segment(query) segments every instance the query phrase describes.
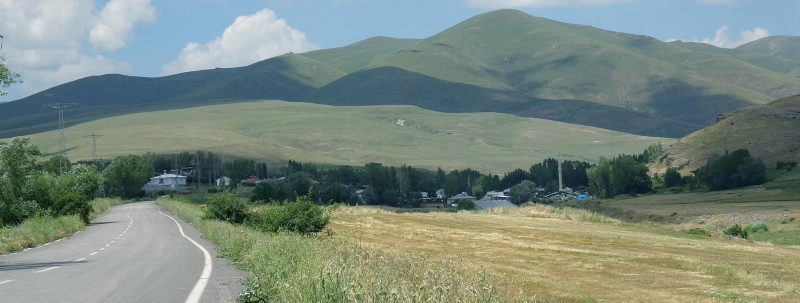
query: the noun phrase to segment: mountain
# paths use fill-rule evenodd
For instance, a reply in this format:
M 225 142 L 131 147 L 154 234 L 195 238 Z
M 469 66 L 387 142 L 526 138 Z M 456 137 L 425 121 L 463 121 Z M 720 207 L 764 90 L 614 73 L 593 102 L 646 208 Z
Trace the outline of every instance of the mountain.
M 736 48 L 738 50 L 749 53 L 757 53 L 780 57 L 800 62 L 800 37 L 790 36 L 771 36 L 742 45 Z
M 718 114 L 800 93 L 799 67 L 784 48 L 767 53 L 761 49 L 775 43 L 752 43 L 730 51 L 689 44 L 667 43 L 651 37 L 613 32 L 582 25 L 569 24 L 532 16 L 516 10 L 499 10 L 474 17 L 426 39 L 402 39 L 375 37 L 343 47 L 300 54 L 288 54 L 239 68 L 206 70 L 156 78 L 147 78 L 112 75 L 85 78 L 56 87 L 17 101 L 0 104 L 0 137 L 34 133 L 56 128 L 54 111 L 43 109 L 43 104 L 61 101 L 79 103 L 78 108 L 66 111 L 72 124 L 115 115 L 213 104 L 269 99 L 339 105 L 409 104 L 444 112 L 498 112 L 588 125 L 642 135 L 680 137 L 714 122 Z M 777 44 L 790 46 L 792 36 Z
M 362 165 L 372 162 L 398 166 L 404 164 L 431 169 L 441 167 L 448 170 L 470 167 L 486 173 L 505 173 L 518 168 L 524 168 L 550 157 L 586 161 L 632 151 L 640 151 L 657 142 L 672 143 L 674 139 L 639 136 L 596 128 L 496 113 L 441 113 L 412 106 L 332 106 L 295 102 L 271 101 L 256 101 L 241 103 L 200 106 L 186 109 L 136 113 L 101 119 L 65 128 L 68 156 L 73 161 L 92 159 L 92 140 L 81 137 L 101 130 L 105 136 L 97 140 L 97 152 L 101 158 L 107 159 L 123 155 L 205 150 L 229 157 L 242 157 L 268 162 L 272 168 L 285 164 L 288 159 L 304 162 L 333 164 Z M 58 151 L 58 130 L 31 135 L 31 140 L 42 148 L 46 154 Z
M 731 151 L 742 149 L 748 149 L 751 155 L 764 159 L 766 163 L 773 163 L 779 161 L 800 161 L 800 94 L 792 97 L 777 100 L 764 105 L 749 107 L 728 113 L 720 115 L 717 123 L 684 137 L 669 147 L 664 156 L 655 163 L 651 163 L 651 169 L 656 172 L 663 173 L 667 167 L 677 168 L 684 174 L 703 166 L 711 154 L 724 154 L 726 150 Z

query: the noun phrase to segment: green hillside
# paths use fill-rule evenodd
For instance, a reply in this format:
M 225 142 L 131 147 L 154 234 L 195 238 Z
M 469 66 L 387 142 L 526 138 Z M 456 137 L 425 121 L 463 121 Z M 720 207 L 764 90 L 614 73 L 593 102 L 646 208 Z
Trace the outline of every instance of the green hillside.
M 800 37 L 790 36 L 771 36 L 742 45 L 736 48 L 738 50 L 749 53 L 758 53 L 785 58 L 791 60 L 800 62 Z
M 641 135 L 664 137 L 680 137 L 701 128 L 702 126 L 618 107 L 578 100 L 549 100 L 530 97 L 520 92 L 486 88 L 475 85 L 447 81 L 393 67 L 380 67 L 354 73 L 330 83 L 305 100 L 312 103 L 346 106 L 381 105 L 412 105 L 433 111 L 455 113 L 478 112 L 492 112 L 513 114 L 524 117 L 532 117 L 596 127 Z
M 43 108 L 43 104 L 65 101 L 78 103 L 79 107 L 68 112 L 74 123 L 152 109 L 183 108 L 201 105 L 271 99 L 338 105 L 357 104 L 409 104 L 444 112 L 500 112 L 594 126 L 638 134 L 679 137 L 714 123 L 718 114 L 800 93 L 800 61 L 793 61 L 797 37 L 769 37 L 732 50 L 723 50 L 694 44 L 666 43 L 651 37 L 607 31 L 589 26 L 564 23 L 532 16 L 516 10 L 500 10 L 473 17 L 433 36 L 423 39 L 402 39 L 375 37 L 340 48 L 280 56 L 238 68 L 206 70 L 156 78 L 109 75 L 85 78 L 55 87 L 21 100 L 0 104 L 0 138 L 55 129 L 53 113 Z
M 745 108 L 719 116 L 719 122 L 713 125 L 684 137 L 668 148 L 667 152 L 659 161 L 651 164 L 651 169 L 657 172 L 664 172 L 668 166 L 680 169 L 682 173 L 687 173 L 705 164 L 709 156 L 713 154 L 724 154 L 726 150 L 731 151 L 742 149 L 748 149 L 751 155 L 764 159 L 766 163 L 773 163 L 779 161 L 800 161 L 800 95 L 777 100 L 764 105 Z
M 485 172 L 504 173 L 516 168 L 525 168 L 548 157 L 594 161 L 600 156 L 639 152 L 656 142 L 673 143 L 673 139 L 637 136 L 602 129 L 494 113 L 445 114 L 409 106 L 371 106 L 365 107 L 331 106 L 279 101 L 258 101 L 124 115 L 85 123 L 65 129 L 69 158 L 74 161 L 92 159 L 92 141 L 81 137 L 93 133 L 105 134 L 98 141 L 98 154 L 105 159 L 127 154 L 142 154 L 149 152 L 167 153 L 188 150 L 207 150 L 233 157 L 246 157 L 283 165 L 287 159 L 318 163 L 362 165 L 369 162 L 430 168 L 442 167 L 446 169 L 471 167 Z M 58 147 L 58 131 L 32 135 L 32 140 L 48 153 L 56 152 Z

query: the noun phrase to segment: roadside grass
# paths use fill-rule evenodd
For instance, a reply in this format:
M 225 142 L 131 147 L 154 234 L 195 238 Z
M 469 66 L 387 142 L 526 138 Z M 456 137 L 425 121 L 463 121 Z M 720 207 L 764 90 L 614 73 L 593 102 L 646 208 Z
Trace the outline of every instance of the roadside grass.
M 26 248 L 36 247 L 43 244 L 62 238 L 69 236 L 85 228 L 85 223 L 76 215 L 58 217 L 42 216 L 31 218 L 16 226 L 6 227 L 0 228 L 0 255 L 21 251 Z M 92 201 L 93 212 L 90 216 L 91 220 L 114 205 L 118 205 L 123 202 L 118 199 L 101 198 Z
M 386 252 L 423 252 L 441 259 L 464 260 L 467 267 L 485 270 L 488 275 L 496 278 L 513 280 L 527 297 L 543 294 L 557 301 L 617 301 L 653 302 L 676 301 L 711 302 L 736 300 L 741 301 L 782 302 L 799 300 L 800 250 L 794 247 L 776 246 L 768 243 L 686 234 L 663 225 L 648 223 L 625 223 L 582 210 L 536 206 L 526 209 L 445 213 L 415 213 L 401 214 L 360 207 L 341 207 L 332 213 L 332 230 L 338 235 L 351 238 Z
M 487 302 L 514 301 L 518 300 L 516 289 L 509 292 L 511 281 L 497 280 L 480 270 L 463 270 L 460 259 L 441 258 L 417 251 L 390 252 L 374 249 L 349 236 L 339 236 L 329 230 L 322 235 L 306 236 L 290 233 L 264 233 L 243 226 L 237 227 L 225 222 L 203 219 L 203 209 L 186 201 L 178 201 L 174 199 L 161 198 L 156 201 L 174 214 L 198 228 L 205 237 L 216 245 L 222 255 L 233 260 L 236 265 L 250 273 L 250 277 L 246 282 L 248 289 L 239 301 L 252 302 Z M 379 209 L 367 209 L 371 212 L 384 212 Z

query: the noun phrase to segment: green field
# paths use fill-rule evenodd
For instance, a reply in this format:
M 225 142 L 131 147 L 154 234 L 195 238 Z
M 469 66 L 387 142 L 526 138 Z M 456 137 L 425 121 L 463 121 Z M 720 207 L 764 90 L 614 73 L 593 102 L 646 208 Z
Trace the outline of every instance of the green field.
M 548 157 L 589 161 L 594 161 L 601 156 L 612 156 L 622 153 L 638 153 L 653 143 L 671 144 L 675 139 L 645 137 L 540 119 L 524 118 L 506 114 L 486 113 L 445 114 L 409 106 L 340 107 L 279 101 L 261 101 L 132 114 L 83 123 L 66 129 L 68 156 L 72 161 L 92 159 L 92 140 L 81 137 L 94 133 L 106 135 L 98 140 L 98 155 L 106 159 L 126 154 L 167 153 L 183 151 L 206 150 L 232 157 L 244 157 L 283 165 L 287 159 L 317 163 L 356 165 L 377 162 L 389 165 L 409 164 L 416 167 L 453 169 L 470 167 L 486 173 L 504 173 L 517 168 L 526 168 Z M 58 152 L 58 131 L 34 134 L 31 139 L 47 153 Z

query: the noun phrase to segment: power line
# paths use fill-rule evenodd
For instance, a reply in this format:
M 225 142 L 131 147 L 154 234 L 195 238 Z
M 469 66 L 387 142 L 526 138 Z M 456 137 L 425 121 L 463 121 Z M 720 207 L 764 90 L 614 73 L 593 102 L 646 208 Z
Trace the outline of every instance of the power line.
M 65 145 L 64 124 L 63 110 L 66 108 L 76 106 L 79 104 L 75 103 L 68 103 L 58 102 L 60 103 L 49 104 L 45 104 L 46 107 L 50 107 L 59 110 L 59 123 L 60 145 L 59 154 L 62 156 L 60 160 L 60 173 L 63 173 L 66 167 L 66 149 Z
M 99 135 L 94 134 L 90 135 L 84 136 L 84 138 L 90 138 L 92 139 L 93 149 L 93 161 L 98 170 L 99 170 L 99 167 L 97 159 L 97 150 L 96 139 L 105 136 L 101 134 Z

